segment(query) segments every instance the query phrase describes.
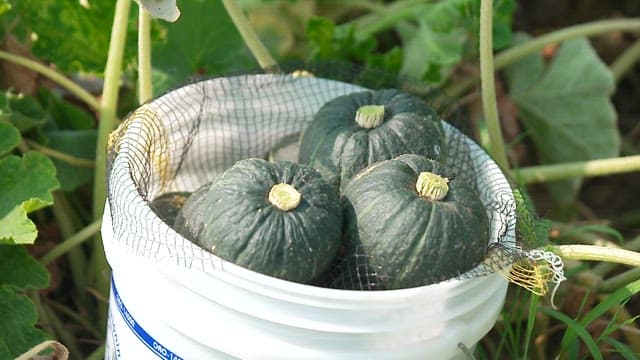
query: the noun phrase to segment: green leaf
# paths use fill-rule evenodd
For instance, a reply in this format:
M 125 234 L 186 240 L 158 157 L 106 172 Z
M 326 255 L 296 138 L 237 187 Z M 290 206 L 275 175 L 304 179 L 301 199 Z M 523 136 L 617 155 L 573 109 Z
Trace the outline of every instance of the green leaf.
M 638 358 L 636 353 L 627 345 L 613 338 L 607 337 L 604 341 L 612 346 L 623 359 L 628 360 L 637 360 Z
M 36 328 L 37 315 L 35 307 L 28 297 L 15 293 L 17 291 L 32 290 L 46 288 L 49 283 L 49 275 L 46 269 L 28 254 L 24 246 L 18 246 L 0 245 L 0 320 L 0 359 L 13 359 L 35 345 L 49 338 L 46 333 Z
M 33 97 L 21 94 L 17 94 L 10 92 L 0 92 L 0 121 L 8 122 L 12 124 L 22 133 L 29 131 L 42 126 L 48 121 L 48 115 L 42 108 L 37 100 Z
M 4 155 L 14 149 L 19 143 L 21 139 L 20 132 L 12 125 L 8 123 L 0 121 L 0 156 Z
M 404 45 L 403 64 L 402 63 L 401 73 L 406 76 L 414 78 L 424 78 L 429 82 L 436 83 L 442 80 L 446 71 L 461 60 L 467 35 L 465 28 L 453 28 L 449 31 L 444 32 L 434 31 L 428 23 L 422 18 L 416 31 L 405 30 L 399 32 Z
M 35 327 L 37 320 L 37 312 L 32 302 L 25 296 L 17 294 L 10 290 L 4 287 L 0 287 L 0 318 L 3 318 L 0 322 L 0 358 L 5 359 L 14 359 L 32 347 L 39 343 L 48 339 L 48 335 Z
M 251 67 L 256 68 L 255 63 L 246 48 L 242 39 L 227 14 L 221 1 L 190 0 L 180 3 L 182 21 L 165 24 L 166 30 L 166 41 L 162 43 L 155 43 L 153 51 L 153 66 L 172 77 L 175 85 L 186 81 L 195 76 L 212 75 L 241 70 Z
M 89 112 L 79 107 L 64 100 L 57 94 L 45 89 L 39 89 L 38 94 L 38 99 L 46 111 L 54 119 L 54 127 L 57 129 L 82 130 L 92 129 L 95 128 L 95 119 Z
M 0 189 L 4 190 L 0 194 L 0 243 L 18 244 L 33 243 L 37 235 L 37 230 L 35 226 L 27 216 L 27 214 L 53 203 L 53 197 L 51 192 L 59 187 L 55 172 L 55 168 L 52 162 L 47 156 L 34 152 L 29 152 L 20 157 L 12 155 L 0 159 Z
M 381 61 L 380 54 L 377 57 L 373 54 L 377 46 L 377 42 L 375 38 L 370 38 L 360 41 L 356 40 L 355 35 L 355 28 L 350 24 L 336 26 L 331 19 L 319 17 L 314 17 L 309 20 L 307 24 L 306 35 L 309 40 L 310 52 L 310 57 L 315 60 L 341 60 L 349 62 L 371 65 L 375 62 L 379 64 L 392 64 L 392 62 Z M 395 52 L 397 56 L 397 50 L 391 49 L 390 53 Z M 390 54 L 389 61 L 395 54 Z
M 453 66 L 457 64 L 468 54 L 473 54 L 477 52 L 477 36 L 479 29 L 479 18 L 480 0 L 450 0 L 424 4 L 417 13 L 416 20 L 418 24 L 417 28 L 400 22 L 396 27 L 404 45 L 404 60 L 401 72 L 405 75 L 426 80 L 433 83 L 437 83 L 443 80 L 448 74 Z M 508 46 L 511 42 L 511 25 L 515 4 L 515 0 L 499 0 L 493 2 L 494 12 L 493 30 L 494 40 L 494 49 L 498 49 Z
M 640 292 L 640 280 L 636 280 L 636 281 L 626 285 L 607 297 L 606 299 L 599 303 L 588 312 L 579 322 L 581 328 L 586 328 L 587 326 L 612 308 L 621 304 L 629 298 Z M 563 348 L 565 348 L 574 342 L 577 336 L 581 336 L 577 328 L 569 327 L 565 333 L 561 343 Z
M 573 319 L 566 315 L 558 311 L 549 308 L 543 307 L 539 307 L 540 311 L 564 323 L 568 327 L 567 332 L 572 331 L 580 337 L 585 345 L 589 351 L 591 355 L 594 360 L 599 360 L 603 359 L 602 355 L 596 343 L 591 335 L 582 324 Z M 563 346 L 562 349 L 568 349 Z
M 49 139 L 48 147 L 76 157 L 91 160 L 95 159 L 95 151 L 97 136 L 97 130 L 66 130 L 52 131 L 45 133 Z M 93 170 L 89 168 L 75 166 L 61 160 L 53 159 L 56 169 L 57 178 L 60 183 L 60 189 L 64 191 L 71 191 L 86 183 L 92 178 Z
M 61 70 L 66 72 L 83 70 L 89 72 L 102 73 L 106 61 L 115 7 L 115 0 L 93 0 L 82 2 L 75 0 L 13 0 L 15 16 L 19 19 L 19 25 L 23 28 L 21 32 L 28 36 L 31 32 L 37 35 L 37 41 L 33 42 L 32 50 L 37 57 L 53 62 Z M 136 11 L 130 11 L 129 32 L 126 42 L 125 53 L 126 57 L 125 63 L 134 58 L 136 49 Z M 90 6 L 82 6 L 83 2 Z
M 566 42 L 560 48 L 550 65 L 540 72 L 540 59 L 528 58 L 511 66 L 508 71 L 512 96 L 518 106 L 520 117 L 535 144 L 540 162 L 546 164 L 588 160 L 617 156 L 619 152 L 620 138 L 616 123 L 617 114 L 609 98 L 614 90 L 614 79 L 607 67 L 599 58 L 587 40 L 583 38 Z M 551 183 L 550 190 L 559 202 L 564 203 L 572 200 L 580 184 L 579 180 Z M 540 58 L 540 54 L 531 56 Z
M 49 284 L 49 274 L 43 266 L 28 254 L 24 246 L 4 245 L 0 245 L 0 285 L 5 286 L 9 285 L 17 289 L 28 290 L 41 289 L 46 288 Z
M 327 58 L 334 55 L 334 38 L 335 24 L 329 19 L 321 17 L 313 17 L 308 20 L 306 27 L 306 37 L 310 44 L 311 58 Z

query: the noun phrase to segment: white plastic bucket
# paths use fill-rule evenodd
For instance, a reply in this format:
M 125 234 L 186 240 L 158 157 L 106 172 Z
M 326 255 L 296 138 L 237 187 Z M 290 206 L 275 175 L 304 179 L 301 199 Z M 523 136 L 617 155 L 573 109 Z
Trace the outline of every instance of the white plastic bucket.
M 386 291 L 354 291 L 327 289 L 293 283 L 258 274 L 227 263 L 213 274 L 147 261 L 111 248 L 108 254 L 113 271 L 109 318 L 107 358 L 140 359 L 194 359 L 217 358 L 262 359 L 432 359 L 465 358 L 458 344 L 471 348 L 492 328 L 502 307 L 507 287 L 507 281 L 498 274 L 463 280 L 455 280 L 417 288 Z M 112 235 L 107 206 L 102 234 L 107 243 Z
M 503 304 L 508 283 L 502 276 L 495 274 L 445 282 L 411 289 L 380 291 L 356 291 L 329 289 L 294 283 L 255 273 L 211 255 L 177 234 L 156 216 L 139 194 L 135 176 L 131 176 L 133 160 L 127 158 L 137 145 L 124 139 L 111 171 L 110 190 L 117 194 L 111 203 L 106 202 L 102 233 L 107 258 L 112 268 L 112 275 L 106 355 L 106 359 L 226 359 L 462 359 L 466 357 L 460 345 L 471 350 L 493 326 Z M 500 238 L 513 241 L 513 224 L 506 225 L 501 215 L 512 210 L 513 198 L 506 180 L 491 159 L 473 142 L 456 135 L 465 155 L 475 159 L 467 170 L 477 172 L 483 188 L 481 199 L 506 198 L 507 209 L 492 209 L 491 243 Z M 319 79 L 302 79 L 285 84 L 291 88 L 276 90 L 288 96 L 313 97 L 313 101 L 299 106 L 308 120 L 321 104 L 334 96 L 359 89 L 352 85 Z M 179 118 L 169 119 L 182 105 L 190 109 L 200 101 L 196 96 L 175 98 L 170 93 L 146 105 L 153 111 L 164 114 L 167 118 L 153 119 L 176 131 L 180 130 Z M 239 98 L 247 88 L 241 79 L 222 80 Z M 131 140 L 149 135 L 134 123 L 128 130 Z M 143 140 L 141 149 L 153 149 L 152 138 Z M 220 92 L 212 99 L 225 104 L 225 92 Z M 325 92 L 318 91 L 313 82 L 326 83 Z M 233 116 L 254 116 L 245 110 L 236 112 Z M 456 130 L 446 126 L 447 134 L 459 134 Z M 204 84 L 215 91 L 217 83 Z M 188 93 L 189 89 L 181 88 L 174 92 Z M 220 107 L 212 107 L 218 116 Z M 257 98 L 255 107 L 263 106 Z M 252 92 L 246 99 L 255 99 Z M 202 136 L 212 136 L 212 131 Z

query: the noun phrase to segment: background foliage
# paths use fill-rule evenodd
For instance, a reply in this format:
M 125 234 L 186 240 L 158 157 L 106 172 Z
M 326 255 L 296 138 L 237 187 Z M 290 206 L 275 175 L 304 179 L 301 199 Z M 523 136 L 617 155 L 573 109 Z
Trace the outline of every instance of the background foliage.
M 92 217 L 92 189 L 100 113 L 74 93 L 35 71 L 2 57 L 0 64 L 0 319 L 0 358 L 14 358 L 45 339 L 55 339 L 67 345 L 73 359 L 100 358 L 104 339 L 103 312 L 106 294 L 100 292 L 90 274 L 92 259 L 98 255 L 90 243 L 100 224 Z M 240 4 L 264 43 L 279 62 L 342 60 L 379 68 L 438 86 L 455 99 L 468 118 L 468 126 L 481 144 L 487 146 L 487 129 L 475 80 L 478 76 L 480 0 L 312 1 L 241 0 Z M 640 67 L 620 67 L 622 57 L 630 58 L 632 66 L 639 59 L 640 27 L 624 32 L 615 27 L 592 36 L 550 44 L 498 69 L 497 85 L 498 108 L 511 166 L 515 168 L 638 154 L 640 145 Z M 634 295 L 640 290 L 638 271 L 609 263 L 567 262 L 569 281 L 560 288 L 555 310 L 546 298 L 539 298 L 512 286 L 504 310 L 494 329 L 479 345 L 475 355 L 482 359 L 545 358 L 639 358 L 640 330 L 635 320 L 640 304 Z M 116 1 L 109 0 L 0 0 L 0 50 L 36 61 L 65 75 L 98 99 L 103 91 L 104 74 Z M 640 190 L 638 173 L 591 179 L 572 178 L 539 185 L 521 184 L 522 215 L 521 240 L 528 245 L 582 243 L 640 250 L 640 209 L 634 200 Z M 195 79 L 257 67 L 220 1 L 184 0 L 178 2 L 182 15 L 176 23 L 153 20 L 151 32 L 153 87 L 155 95 Z M 575 25 L 605 19 L 638 20 L 640 5 L 635 1 L 535 1 L 497 0 L 493 2 L 493 50 L 499 55 L 536 37 Z M 117 115 L 122 117 L 137 106 L 135 85 L 138 78 L 136 59 L 137 12 L 133 6 L 128 21 Z

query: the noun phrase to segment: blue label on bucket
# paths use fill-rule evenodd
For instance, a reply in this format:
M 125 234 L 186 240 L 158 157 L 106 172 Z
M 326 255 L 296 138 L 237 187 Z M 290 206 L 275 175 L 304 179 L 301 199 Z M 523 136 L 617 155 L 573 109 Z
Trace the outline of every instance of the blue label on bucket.
M 112 275 L 111 281 L 112 293 L 115 300 L 118 310 L 129 327 L 140 341 L 160 358 L 170 360 L 183 360 L 183 358 L 177 355 L 158 342 L 137 323 L 125 306 L 116 288 L 114 280 Z

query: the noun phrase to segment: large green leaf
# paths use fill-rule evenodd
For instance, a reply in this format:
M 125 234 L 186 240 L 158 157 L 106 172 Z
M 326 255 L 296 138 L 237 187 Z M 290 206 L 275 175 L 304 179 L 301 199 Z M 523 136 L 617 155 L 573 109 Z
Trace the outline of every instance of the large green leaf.
M 37 235 L 37 228 L 26 215 L 31 212 L 52 204 L 53 200 L 51 192 L 60 186 L 56 178 L 55 167 L 52 162 L 47 156 L 34 152 L 29 152 L 20 157 L 12 155 L 0 159 L 0 211 L 0 243 L 19 244 L 33 243 Z
M 17 19 L 18 28 L 14 33 L 18 32 L 23 38 L 32 33 L 37 34 L 37 41 L 33 42 L 32 49 L 37 57 L 53 62 L 60 69 L 64 71 L 74 71 L 81 70 L 101 73 L 104 68 L 109 47 L 109 42 L 115 7 L 115 0 L 91 0 L 86 2 L 75 0 L 12 0 L 13 8 L 10 14 Z M 134 9 L 130 13 L 129 32 L 126 42 L 126 59 L 134 59 L 136 46 L 136 38 L 135 34 L 136 22 L 133 20 L 138 13 Z
M 166 42 L 154 44 L 153 66 L 174 80 L 174 85 L 184 82 L 195 76 L 217 74 L 241 70 L 251 67 L 256 67 L 245 46 L 243 41 L 227 14 L 224 7 L 220 1 L 191 0 L 180 3 L 181 19 L 173 23 L 166 23 Z
M 0 156 L 4 155 L 16 147 L 19 143 L 21 138 L 20 133 L 14 126 L 8 123 L 0 121 Z
M 617 128 L 617 116 L 610 99 L 614 89 L 614 79 L 606 65 L 602 62 L 586 39 L 576 39 L 563 44 L 550 64 L 545 69 L 540 55 L 533 55 L 511 66 L 507 71 L 512 96 L 518 107 L 520 117 L 536 147 L 540 163 L 546 164 L 595 159 L 615 156 L 619 154 L 620 138 Z M 580 179 L 569 181 L 563 181 L 550 184 L 550 190 L 559 202 L 564 203 L 571 201 L 580 185 Z
M 0 359 L 13 359 L 35 345 L 47 339 L 47 334 L 35 327 L 37 316 L 36 310 L 32 302 L 25 296 L 18 294 L 17 291 L 46 288 L 49 283 L 49 275 L 45 268 L 27 254 L 23 246 L 0 245 L 0 320 Z

